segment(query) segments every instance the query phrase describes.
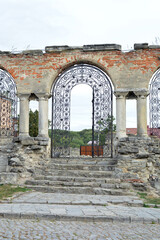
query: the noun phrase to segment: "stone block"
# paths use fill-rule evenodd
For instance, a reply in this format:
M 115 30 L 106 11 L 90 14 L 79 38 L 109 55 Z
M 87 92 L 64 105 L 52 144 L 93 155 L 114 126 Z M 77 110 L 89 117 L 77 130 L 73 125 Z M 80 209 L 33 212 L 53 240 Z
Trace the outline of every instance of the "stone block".
M 10 167 L 11 166 L 17 166 L 18 167 L 23 166 L 23 164 L 20 160 L 20 159 L 16 157 L 14 158 L 9 159 L 8 163 Z
M 121 50 L 121 45 L 115 44 L 97 44 L 95 45 L 84 45 L 83 47 L 83 51 L 99 51 L 114 50 Z
M 146 158 L 150 157 L 149 156 L 149 153 L 143 152 L 139 153 L 136 155 L 136 157 L 141 159 Z
M 20 167 L 14 167 L 10 169 L 10 172 L 13 173 L 20 173 L 24 172 L 24 169 Z
M 16 142 L 20 142 L 21 141 L 19 137 L 14 137 L 13 140 L 14 144 Z
M 125 138 L 121 138 L 120 137 L 119 142 L 125 142 L 129 141 L 129 138 L 127 137 L 123 137 Z
M 149 45 L 149 49 L 160 49 L 160 45 Z
M 6 172 L 7 168 L 7 165 L 3 165 L 5 164 L 1 165 L 0 163 L 0 174 L 2 172 Z
M 64 45 L 60 46 L 47 46 L 45 47 L 45 51 L 46 53 L 59 52 L 67 50 L 68 50 L 71 48 L 67 45 Z
M 22 54 L 27 55 L 43 55 L 43 51 L 38 49 L 36 50 L 26 50 L 22 51 Z
M 148 43 L 139 43 L 137 44 L 138 43 L 134 44 L 134 50 L 145 49 L 149 48 L 148 47 Z
M 8 51 L 0 51 L 0 55 L 8 55 L 12 53 Z
M 127 150 L 128 153 L 138 153 L 139 151 L 138 147 L 132 147 L 132 148 Z
M 41 141 L 39 142 L 40 146 L 48 146 L 49 145 L 49 141 Z
M 41 150 L 42 148 L 42 146 L 38 145 L 32 145 L 31 148 L 33 150 Z
M 147 191 L 147 188 L 145 183 L 143 183 L 133 182 L 132 184 L 134 188 L 135 188 L 140 191 Z
M 152 162 L 147 162 L 146 166 L 147 164 L 147 167 L 152 167 L 153 166 Z
M 34 139 L 37 141 L 49 141 L 49 138 L 47 137 L 35 137 Z
M 154 148 L 153 151 L 153 153 L 160 154 L 160 148 Z
M 25 138 L 27 139 L 22 139 L 21 144 L 25 146 L 32 145 L 36 144 L 36 141 L 32 138 Z
M 18 178 L 16 173 L 1 173 L 0 176 L 0 183 L 7 184 L 11 183 L 12 184 L 17 184 L 17 178 Z

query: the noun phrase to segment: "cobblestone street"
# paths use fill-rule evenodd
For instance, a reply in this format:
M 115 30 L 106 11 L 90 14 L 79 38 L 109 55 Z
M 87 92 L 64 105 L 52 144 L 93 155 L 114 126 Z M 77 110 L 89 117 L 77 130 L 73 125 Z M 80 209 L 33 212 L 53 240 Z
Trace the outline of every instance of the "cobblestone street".
M 16 220 L 6 219 L 0 219 L 0 239 L 15 240 L 31 240 L 35 239 L 54 240 L 65 240 L 63 239 L 72 240 L 78 240 L 83 239 L 88 240 L 100 240 L 104 239 L 111 240 L 134 240 L 132 239 L 139 240 L 156 240 L 160 239 L 160 225 L 156 224 L 129 223 L 106 223 L 98 222 L 94 223 L 84 222 L 80 222 L 50 221 L 42 220 L 38 221 L 34 220 L 20 220 L 14 219 Z

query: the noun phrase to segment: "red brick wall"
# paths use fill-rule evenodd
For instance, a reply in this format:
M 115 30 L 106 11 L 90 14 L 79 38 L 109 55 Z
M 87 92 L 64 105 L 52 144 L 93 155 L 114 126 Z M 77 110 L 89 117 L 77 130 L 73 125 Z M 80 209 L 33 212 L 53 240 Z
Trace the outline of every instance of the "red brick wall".
M 41 55 L 10 54 L 0 54 L 0 66 L 7 70 L 11 74 L 15 80 L 19 92 L 50 92 L 51 87 L 55 79 L 63 70 L 72 65 L 76 63 L 83 62 L 93 64 L 99 67 L 107 73 L 110 77 L 113 84 L 116 89 L 121 88 L 148 88 L 149 81 L 153 74 L 158 68 L 160 65 L 160 49 L 145 49 L 141 50 L 137 50 L 125 53 L 121 51 L 116 50 L 112 51 L 102 51 L 84 52 L 80 50 L 74 50 L 66 51 L 58 53 L 45 53 Z

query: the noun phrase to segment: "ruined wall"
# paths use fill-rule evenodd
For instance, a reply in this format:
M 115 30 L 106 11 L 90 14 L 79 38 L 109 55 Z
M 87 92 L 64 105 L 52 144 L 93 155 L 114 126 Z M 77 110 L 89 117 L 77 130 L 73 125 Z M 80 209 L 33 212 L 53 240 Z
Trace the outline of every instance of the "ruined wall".
M 123 52 L 120 45 L 112 44 L 107 44 L 103 45 L 90 45 L 74 48 L 66 46 L 56 47 L 46 47 L 44 53 L 40 50 L 26 51 L 17 54 L 13 54 L 9 52 L 0 52 L 0 67 L 8 71 L 13 77 L 17 85 L 18 93 L 50 93 L 52 85 L 56 78 L 63 70 L 76 63 L 87 63 L 95 65 L 105 71 L 109 76 L 114 86 L 115 90 L 124 89 L 148 89 L 149 82 L 153 74 L 158 68 L 160 65 L 160 46 L 149 46 L 146 44 L 135 45 L 135 50 L 128 52 Z
M 149 183 L 159 191 L 160 191 L 160 141 L 157 137 L 147 138 L 134 137 L 128 136 L 130 137 L 123 138 L 118 141 L 115 147 L 116 151 L 116 157 L 118 160 L 118 166 L 122 171 L 123 177 L 133 184 L 134 188 L 141 188 L 143 189 L 147 182 L 148 183 Z

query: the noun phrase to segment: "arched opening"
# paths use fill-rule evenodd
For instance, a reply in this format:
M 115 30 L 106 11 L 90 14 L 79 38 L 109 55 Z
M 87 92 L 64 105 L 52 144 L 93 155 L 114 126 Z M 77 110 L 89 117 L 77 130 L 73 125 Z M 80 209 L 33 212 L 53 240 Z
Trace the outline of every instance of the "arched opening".
M 150 88 L 149 105 L 149 109 L 150 115 L 149 113 L 150 123 L 150 135 L 152 135 L 156 136 L 160 138 L 160 69 L 158 69 L 155 73 L 151 79 L 150 84 Z
M 70 135 L 70 125 L 71 103 L 71 92 L 74 87 L 83 84 L 90 86 L 92 89 L 92 134 L 91 145 L 92 157 L 97 155 L 95 146 L 98 150 L 99 142 L 102 137 L 102 133 L 105 134 L 105 138 L 103 140 L 104 144 L 103 149 L 100 155 L 103 156 L 112 156 L 112 92 L 112 88 L 110 80 L 108 76 L 100 69 L 94 66 L 86 64 L 76 64 L 65 71 L 58 77 L 53 86 L 52 93 L 52 122 L 51 153 L 52 157 L 65 156 L 70 156 L 70 144 L 71 140 Z
M 71 118 L 70 125 L 71 131 L 79 131 L 85 129 L 91 129 L 92 127 L 92 88 L 89 86 L 85 84 L 79 84 L 72 89 L 71 94 Z
M 13 78 L 12 77 L 7 71 L 0 69 L 0 136 L 17 136 L 18 134 L 18 127 L 17 108 L 17 104 L 18 100 L 16 94 L 16 85 Z
M 70 137 L 71 141 L 70 146 L 70 156 L 74 156 L 80 157 L 80 151 L 79 149 L 83 148 L 88 145 L 92 140 L 92 88 L 89 86 L 85 84 L 80 84 L 73 87 L 73 88 L 71 92 L 71 103 L 70 124 Z

